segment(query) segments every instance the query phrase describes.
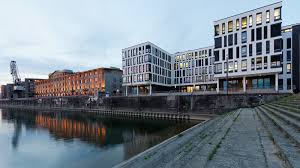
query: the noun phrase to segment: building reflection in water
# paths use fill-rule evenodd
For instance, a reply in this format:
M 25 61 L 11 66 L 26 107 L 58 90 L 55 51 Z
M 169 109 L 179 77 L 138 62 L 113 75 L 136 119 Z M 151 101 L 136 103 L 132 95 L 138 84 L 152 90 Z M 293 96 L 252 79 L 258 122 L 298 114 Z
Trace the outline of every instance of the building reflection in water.
M 7 120 L 14 124 L 14 131 L 12 139 L 12 144 L 15 149 L 19 147 L 18 146 L 22 132 L 22 126 L 24 125 L 25 129 L 41 129 L 48 132 L 54 140 L 63 140 L 67 142 L 70 142 L 76 139 L 89 144 L 95 145 L 101 148 L 105 147 L 106 150 L 113 145 L 118 145 L 122 144 L 123 148 L 123 159 L 125 160 L 139 153 L 188 128 L 196 123 L 178 123 L 167 121 L 136 120 L 123 119 L 105 118 L 96 115 L 71 112 L 40 112 L 13 110 L 2 110 L 2 114 L 1 116 L 3 120 Z
M 105 142 L 106 130 L 105 126 L 101 123 L 87 123 L 69 119 L 65 118 L 53 118 L 53 117 L 40 114 L 35 117 L 35 122 L 38 127 L 40 127 L 47 128 L 51 134 L 55 136 L 55 138 L 60 139 L 60 138 L 67 139 L 77 138 L 82 140 L 85 141 L 92 142 L 97 144 L 104 145 Z

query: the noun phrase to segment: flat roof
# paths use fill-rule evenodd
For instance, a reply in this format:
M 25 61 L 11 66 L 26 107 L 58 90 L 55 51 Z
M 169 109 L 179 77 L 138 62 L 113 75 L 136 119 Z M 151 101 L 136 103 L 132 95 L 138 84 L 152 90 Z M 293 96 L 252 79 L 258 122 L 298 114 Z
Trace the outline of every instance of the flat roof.
M 227 19 L 233 17 L 243 14 L 253 11 L 255 11 L 255 10 L 263 8 L 277 4 L 279 4 L 283 2 L 281 1 L 267 5 L 257 8 L 250 10 L 237 14 L 227 17 L 214 21 L 215 22 L 216 22 Z
M 174 53 L 173 55 L 180 54 L 180 53 L 193 52 L 197 50 L 203 50 L 212 48 L 213 50 L 214 46 L 207 46 L 209 47 L 205 47 L 194 49 L 183 51 Z
M 282 25 L 282 29 L 292 28 L 294 26 L 299 26 L 300 24 L 300 23 L 294 23 L 296 24 L 291 24 L 283 26 Z
M 165 52 L 170 55 L 171 55 L 169 52 L 164 49 L 163 49 L 157 45 L 149 41 L 147 41 L 142 43 L 141 43 L 128 47 L 122 49 L 122 51 L 125 50 L 136 47 L 137 46 L 148 44 L 152 45 L 161 50 Z

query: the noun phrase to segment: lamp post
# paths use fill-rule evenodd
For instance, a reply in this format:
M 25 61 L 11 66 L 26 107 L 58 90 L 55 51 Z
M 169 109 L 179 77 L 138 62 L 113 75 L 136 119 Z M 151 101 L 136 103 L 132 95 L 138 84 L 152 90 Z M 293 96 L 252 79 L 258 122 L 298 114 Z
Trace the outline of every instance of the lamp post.
M 228 95 L 229 84 L 228 81 L 228 73 L 229 69 L 227 68 L 229 67 L 228 62 L 228 53 L 226 56 L 226 85 L 227 83 L 226 94 Z

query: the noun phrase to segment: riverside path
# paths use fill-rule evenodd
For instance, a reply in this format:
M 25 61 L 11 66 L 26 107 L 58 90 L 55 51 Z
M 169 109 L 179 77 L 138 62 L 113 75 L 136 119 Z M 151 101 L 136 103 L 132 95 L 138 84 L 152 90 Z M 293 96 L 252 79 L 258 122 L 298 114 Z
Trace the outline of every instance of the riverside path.
M 299 109 L 300 96 L 296 95 L 279 101 L 253 108 L 243 108 L 223 115 L 199 124 L 192 128 L 130 159 L 114 167 L 137 167 L 186 168 L 206 167 L 210 168 L 219 167 L 230 168 L 234 167 L 253 168 L 273 168 L 280 167 L 295 168 L 300 167 L 300 128 L 299 124 L 300 118 L 300 107 Z

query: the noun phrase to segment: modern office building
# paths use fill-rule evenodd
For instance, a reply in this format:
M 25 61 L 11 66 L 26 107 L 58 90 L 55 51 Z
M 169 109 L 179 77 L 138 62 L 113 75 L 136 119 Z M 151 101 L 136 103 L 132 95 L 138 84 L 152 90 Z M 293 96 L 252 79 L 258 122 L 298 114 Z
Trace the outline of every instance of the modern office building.
M 154 62 L 153 58 L 160 57 L 155 54 L 155 49 L 167 53 L 167 52 L 149 42 L 127 48 L 122 51 L 123 69 L 123 78 L 124 86 L 134 88 L 136 93 L 140 90 L 151 91 L 151 85 L 163 86 L 165 90 L 175 90 L 183 92 L 206 91 L 226 92 L 249 93 L 255 92 L 259 93 L 266 92 L 299 92 L 300 84 L 300 24 L 296 24 L 282 27 L 282 2 L 278 2 L 219 20 L 214 22 L 214 46 L 181 52 L 176 53 L 171 55 L 171 58 L 162 63 Z M 163 78 L 167 79 L 163 82 L 154 82 L 158 74 Z M 165 76 L 161 75 L 161 69 L 166 69 L 168 74 Z M 170 67 L 166 67 L 164 63 L 171 63 Z M 139 62 L 134 60 L 139 58 Z
M 152 90 L 157 91 L 164 91 L 169 90 L 172 85 L 172 58 L 171 54 L 150 42 L 144 42 L 146 43 L 139 44 L 122 50 L 122 57 L 123 79 L 123 86 L 125 87 L 125 91 L 126 95 L 131 94 L 151 94 Z
M 209 47 L 203 48 L 181 52 L 173 54 L 174 60 L 174 83 L 175 89 L 183 92 L 204 91 L 215 91 L 217 87 L 217 82 L 214 77 L 214 58 L 213 51 L 214 47 L 213 46 Z
M 214 51 L 215 59 L 215 77 L 217 78 L 219 85 L 219 90 L 225 90 L 247 92 L 253 91 L 272 90 L 278 91 L 278 86 L 279 76 L 283 69 L 281 64 L 282 54 L 282 36 L 281 29 L 282 19 L 281 12 L 282 4 L 280 2 L 266 6 L 229 17 L 214 22 L 214 35 L 215 47 Z
M 74 73 L 72 70 L 59 70 L 49 74 L 49 79 L 39 80 L 35 81 L 35 94 L 37 97 L 60 96 L 76 96 L 85 95 L 94 96 L 98 96 L 99 94 L 104 95 L 110 94 L 111 95 L 122 92 L 122 72 L 120 69 L 111 67 L 112 68 L 99 68 L 86 71 L 82 72 L 78 72 Z
M 282 27 L 282 43 L 283 41 L 282 59 L 281 61 L 283 69 L 281 73 L 279 75 L 279 91 L 288 92 L 299 92 L 300 84 L 300 50 L 299 52 L 300 44 L 300 24 L 293 24 L 295 25 L 290 25 Z

